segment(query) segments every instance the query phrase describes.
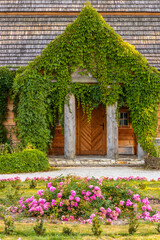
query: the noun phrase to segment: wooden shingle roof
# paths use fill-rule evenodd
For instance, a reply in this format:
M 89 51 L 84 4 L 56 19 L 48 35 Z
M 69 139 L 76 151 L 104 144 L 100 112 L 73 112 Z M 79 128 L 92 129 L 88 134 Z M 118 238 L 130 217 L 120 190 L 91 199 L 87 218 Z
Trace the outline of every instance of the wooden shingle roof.
M 7 12 L 15 12 L 13 11 L 24 12 L 28 11 L 33 12 L 39 12 L 43 11 L 48 12 L 53 11 L 62 11 L 73 12 L 77 11 L 79 12 L 82 8 L 86 0 L 0 0 L 0 4 L 1 6 L 0 11 L 2 12 L 6 11 Z M 117 11 L 132 12 L 159 12 L 160 10 L 160 1 L 158 0 L 90 0 L 90 1 L 92 5 L 97 11 L 101 11 L 103 12 L 108 11 L 113 12 Z
M 57 36 L 61 34 L 69 23 L 72 23 L 76 18 L 78 14 L 74 12 L 79 12 L 83 6 L 85 0 L 15 0 L 0 0 L 0 66 L 10 65 L 14 65 L 18 66 L 27 65 L 28 61 L 32 61 L 36 55 L 40 55 L 45 46 Z M 122 36 L 124 40 L 134 45 L 136 49 L 146 57 L 151 65 L 160 70 L 160 0 L 144 0 L 146 1 L 138 0 L 116 0 L 112 1 L 108 0 L 94 0 L 89 2 L 91 2 L 93 7 L 100 12 L 101 12 L 105 20 L 110 26 L 114 28 L 116 32 Z

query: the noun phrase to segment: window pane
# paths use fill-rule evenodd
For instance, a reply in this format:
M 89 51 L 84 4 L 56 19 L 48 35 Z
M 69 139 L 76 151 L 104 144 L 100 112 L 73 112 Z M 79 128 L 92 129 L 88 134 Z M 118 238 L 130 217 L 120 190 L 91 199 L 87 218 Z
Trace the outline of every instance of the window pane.
M 124 118 L 128 118 L 128 113 L 124 113 Z
M 127 126 L 128 124 L 128 120 L 124 120 L 124 126 Z
M 122 119 L 123 119 L 123 113 L 119 113 L 119 118 Z
M 123 120 L 119 120 L 119 126 L 123 126 Z

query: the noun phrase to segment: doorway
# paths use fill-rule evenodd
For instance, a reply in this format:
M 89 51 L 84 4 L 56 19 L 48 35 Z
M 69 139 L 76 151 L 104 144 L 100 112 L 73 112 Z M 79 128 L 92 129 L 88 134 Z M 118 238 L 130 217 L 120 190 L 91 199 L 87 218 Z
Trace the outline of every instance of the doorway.
M 81 104 L 78 108 L 78 102 L 76 105 L 76 154 L 79 155 L 106 155 L 107 153 L 107 148 L 106 137 L 107 133 L 106 126 L 106 111 L 105 107 L 101 104 L 95 109 L 92 112 L 91 118 L 90 122 L 88 122 L 87 115 L 83 113 L 82 107 Z

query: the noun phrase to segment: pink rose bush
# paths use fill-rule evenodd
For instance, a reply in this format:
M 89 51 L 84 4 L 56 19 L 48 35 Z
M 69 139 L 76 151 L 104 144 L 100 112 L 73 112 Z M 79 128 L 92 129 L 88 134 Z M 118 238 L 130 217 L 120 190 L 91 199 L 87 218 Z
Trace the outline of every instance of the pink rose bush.
M 132 215 L 137 221 L 141 219 L 157 222 L 160 218 L 160 211 L 153 215 L 149 200 L 153 197 L 142 197 L 138 192 L 136 186 L 132 187 L 127 183 L 134 180 L 143 181 L 147 179 L 138 177 L 136 178 L 131 177 L 127 178 L 117 178 L 115 183 L 110 181 L 114 178 L 83 178 L 75 176 L 70 176 L 64 177 L 51 178 L 50 177 L 44 178 L 34 178 L 35 181 L 46 181 L 46 189 L 39 189 L 35 195 L 27 198 L 22 196 L 19 201 L 19 206 L 12 207 L 12 212 L 24 213 L 33 216 L 49 216 L 56 215 L 59 220 L 66 221 L 71 221 L 78 219 L 82 223 L 92 223 L 93 218 L 98 215 L 103 224 L 109 224 L 121 217 L 128 217 Z M 0 181 L 21 182 L 19 177 L 8 180 L 1 179 Z M 25 181 L 32 181 L 28 177 Z

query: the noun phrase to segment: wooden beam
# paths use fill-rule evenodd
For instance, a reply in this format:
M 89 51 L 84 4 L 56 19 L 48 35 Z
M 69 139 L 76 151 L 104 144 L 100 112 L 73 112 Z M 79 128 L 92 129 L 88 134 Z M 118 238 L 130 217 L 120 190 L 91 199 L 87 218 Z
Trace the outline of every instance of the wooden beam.
M 75 114 L 75 96 L 72 94 L 69 99 L 69 102 L 64 105 L 64 154 L 65 158 L 69 159 L 73 159 L 75 158 L 76 150 L 76 137 Z
M 72 82 L 75 83 L 97 83 L 97 79 L 93 77 L 83 76 L 79 77 L 72 77 Z M 56 82 L 58 81 L 54 79 L 52 80 L 50 81 L 52 82 Z
M 116 159 L 118 158 L 118 124 L 116 118 L 116 112 L 117 104 L 115 104 L 113 105 L 107 106 L 107 158 Z

